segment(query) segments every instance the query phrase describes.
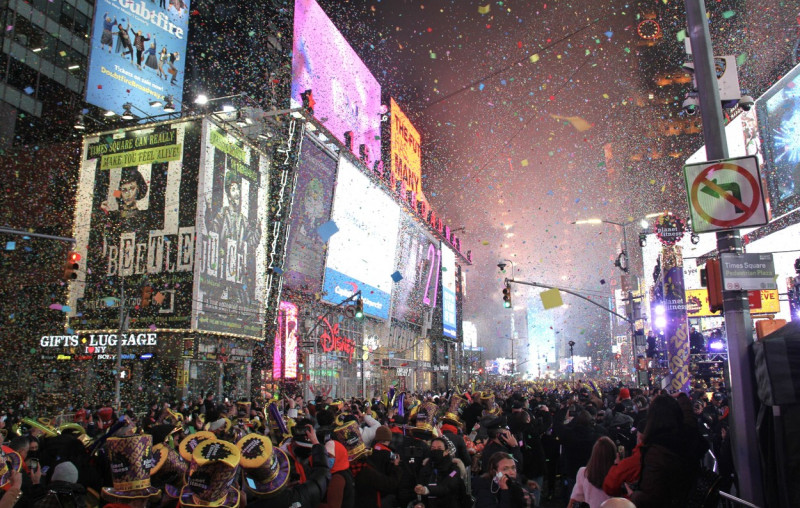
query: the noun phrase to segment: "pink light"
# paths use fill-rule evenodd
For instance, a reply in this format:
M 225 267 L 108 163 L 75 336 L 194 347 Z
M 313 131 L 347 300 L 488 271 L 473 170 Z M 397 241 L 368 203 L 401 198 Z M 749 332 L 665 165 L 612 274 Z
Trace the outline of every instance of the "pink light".
M 283 364 L 282 359 L 282 336 L 284 324 L 284 315 L 280 311 L 278 314 L 278 320 L 273 353 L 273 379 L 277 381 L 282 379 Z
M 297 378 L 297 369 L 298 365 L 297 356 L 298 345 L 297 340 L 298 314 L 298 310 L 297 306 L 289 302 L 281 302 L 280 306 L 280 310 L 284 317 L 285 361 L 285 379 L 293 379 Z

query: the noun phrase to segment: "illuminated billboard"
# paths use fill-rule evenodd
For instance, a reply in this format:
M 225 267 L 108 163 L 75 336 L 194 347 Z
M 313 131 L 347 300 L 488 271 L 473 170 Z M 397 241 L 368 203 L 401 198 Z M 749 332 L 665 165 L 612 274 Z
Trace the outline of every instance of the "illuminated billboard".
M 394 273 L 398 273 L 402 278 L 395 283 L 392 299 L 392 317 L 398 320 L 418 324 L 422 323 L 424 305 L 430 307 L 435 304 L 438 293 L 438 275 L 441 264 L 441 249 L 438 241 L 432 238 L 411 216 L 403 214 L 401 218 L 396 252 L 395 267 Z
M 422 195 L 421 172 L 421 138 L 419 133 L 392 97 L 391 102 L 391 140 L 390 144 L 391 170 L 395 180 L 406 182 L 407 190 L 415 192 L 420 200 Z
M 327 153 L 308 137 L 304 141 L 297 169 L 297 177 L 288 238 L 283 287 L 293 290 L 317 294 L 321 289 L 325 261 L 326 243 L 318 233 L 318 228 L 330 220 L 333 192 L 337 168 L 337 160 Z
M 339 171 L 333 205 L 332 219 L 338 228 L 338 232 L 330 237 L 323 289 L 325 301 L 337 304 L 360 290 L 366 314 L 388 320 L 390 307 L 400 213 L 399 207 L 388 194 L 375 184 L 343 155 L 339 162 Z
M 298 370 L 298 339 L 297 335 L 298 323 L 298 310 L 297 306 L 289 302 L 281 301 L 279 311 L 277 318 L 277 327 L 273 351 L 273 379 L 296 379 Z
M 71 327 L 80 330 L 119 329 L 119 308 L 123 284 L 125 301 L 131 317 L 131 328 L 190 328 L 194 261 L 198 155 L 200 151 L 200 123 L 183 121 L 158 124 L 88 136 L 84 140 L 75 214 L 76 251 L 81 254 L 81 268 L 78 279 L 71 286 L 70 303 L 75 319 L 71 319 Z M 150 305 L 141 305 L 145 288 L 152 288 Z
M 763 173 L 766 177 L 773 217 L 779 216 L 800 207 L 800 66 L 799 64 L 756 101 L 756 107 L 758 119 L 758 127 L 761 135 L 763 154 L 765 163 Z
M 374 161 L 380 160 L 380 142 L 381 86 L 315 0 L 297 0 L 295 4 L 291 96 L 292 108 L 302 105 L 301 95 L 308 90 L 312 91 L 314 115 L 340 141 L 347 144 L 345 133 L 351 133 L 353 151 L 371 167 Z M 364 156 L 360 155 L 361 144 L 365 150 Z
M 203 122 L 202 147 L 198 183 L 197 238 L 196 261 L 198 278 L 195 288 L 193 320 L 194 329 L 261 338 L 264 319 L 264 290 L 266 267 L 266 251 L 263 237 L 267 211 L 269 162 L 265 155 L 231 132 L 227 132 L 206 118 Z
M 443 332 L 445 336 L 455 339 L 457 336 L 457 320 L 456 297 L 456 271 L 455 252 L 447 246 L 442 246 L 442 292 Z
M 123 104 L 130 103 L 135 107 L 130 111 L 140 117 L 154 111 L 149 102 L 154 99 L 162 100 L 170 94 L 176 101 L 182 101 L 185 57 L 189 22 L 190 0 L 173 0 L 157 3 L 140 0 L 97 0 L 94 4 L 94 16 L 86 91 L 86 102 L 119 114 L 123 114 Z M 180 110 L 180 103 L 175 103 L 176 112 Z

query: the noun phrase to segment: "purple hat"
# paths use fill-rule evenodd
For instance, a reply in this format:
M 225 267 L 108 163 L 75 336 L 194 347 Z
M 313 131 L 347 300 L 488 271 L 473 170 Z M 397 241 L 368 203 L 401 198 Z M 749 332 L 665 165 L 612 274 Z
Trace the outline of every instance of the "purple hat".
M 188 469 L 188 465 L 175 450 L 162 443 L 153 446 L 153 461 L 154 465 L 151 471 L 151 477 L 152 481 L 156 486 L 163 487 L 166 495 L 177 500 L 179 493 L 184 481 L 184 477 Z
M 112 437 L 107 440 L 106 445 L 108 452 L 113 486 L 102 488 L 102 498 L 112 502 L 127 503 L 134 499 L 146 499 L 159 496 L 161 492 L 158 488 L 152 487 L 150 481 L 150 472 L 153 466 L 152 451 L 152 436 L 147 434 L 118 438 Z
M 241 452 L 241 462 L 244 478 L 243 484 L 247 492 L 259 496 L 267 497 L 278 492 L 287 484 L 290 473 L 290 465 L 288 456 L 282 449 L 273 447 L 272 442 L 265 436 L 253 433 L 243 437 L 237 444 Z
M 215 439 L 207 439 L 198 444 L 193 453 L 193 467 L 187 483 L 180 492 L 180 505 L 186 507 L 205 508 L 210 507 L 237 508 L 239 504 L 240 492 L 233 485 L 239 473 L 240 451 L 236 446 L 229 442 Z
M 10 480 L 12 471 L 20 471 L 22 460 L 20 455 L 12 449 L 4 445 L 0 451 L 0 488 L 6 487 Z

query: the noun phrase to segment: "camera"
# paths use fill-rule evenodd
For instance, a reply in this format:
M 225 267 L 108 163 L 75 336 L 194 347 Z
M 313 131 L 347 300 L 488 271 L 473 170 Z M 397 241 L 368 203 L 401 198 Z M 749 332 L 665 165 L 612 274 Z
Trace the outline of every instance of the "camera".
M 750 111 L 754 104 L 754 100 L 752 96 L 746 95 L 742 95 L 738 102 L 739 107 L 744 111 Z
M 697 97 L 690 94 L 685 99 L 682 104 L 682 108 L 686 113 L 686 114 L 690 116 L 694 116 L 697 112 L 699 108 L 699 101 Z

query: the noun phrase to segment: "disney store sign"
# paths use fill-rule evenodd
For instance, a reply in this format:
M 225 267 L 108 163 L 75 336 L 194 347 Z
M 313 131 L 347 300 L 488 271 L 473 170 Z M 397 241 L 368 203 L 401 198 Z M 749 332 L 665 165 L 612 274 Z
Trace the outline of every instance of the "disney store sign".
M 322 318 L 324 330 L 320 337 L 320 344 L 323 351 L 327 353 L 335 351 L 339 351 L 348 355 L 349 363 L 353 363 L 353 357 L 355 350 L 355 343 L 353 339 L 340 335 L 338 323 L 331 325 L 327 319 Z

